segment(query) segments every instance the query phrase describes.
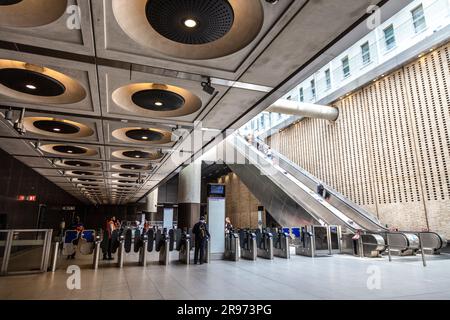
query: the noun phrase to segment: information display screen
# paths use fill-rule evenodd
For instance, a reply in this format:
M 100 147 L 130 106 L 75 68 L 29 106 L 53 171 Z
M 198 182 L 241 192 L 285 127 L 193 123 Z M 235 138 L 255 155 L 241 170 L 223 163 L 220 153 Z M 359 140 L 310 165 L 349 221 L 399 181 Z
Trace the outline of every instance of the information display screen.
M 208 184 L 208 197 L 225 197 L 225 185 L 215 184 Z

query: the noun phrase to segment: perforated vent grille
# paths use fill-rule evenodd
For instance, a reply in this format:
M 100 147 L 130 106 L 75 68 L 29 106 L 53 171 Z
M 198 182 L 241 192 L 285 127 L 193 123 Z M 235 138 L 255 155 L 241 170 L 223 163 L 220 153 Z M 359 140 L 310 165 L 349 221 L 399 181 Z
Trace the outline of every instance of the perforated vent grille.
M 425 210 L 429 213 L 433 210 L 442 210 L 432 206 L 431 201 L 446 201 L 450 200 L 450 178 L 449 174 L 450 158 L 450 96 L 449 92 L 450 72 L 450 45 L 447 45 L 369 85 L 355 93 L 335 103 L 341 114 L 336 123 L 330 124 L 323 120 L 307 119 L 282 131 L 269 139 L 269 143 L 302 167 L 355 202 L 376 211 L 378 207 L 402 209 L 397 206 L 411 204 L 405 208 L 415 208 L 419 211 L 424 210 L 423 201 L 427 202 Z
M 223 37 L 231 29 L 234 19 L 234 14 L 231 5 L 225 0 L 180 0 L 176 1 L 160 0 L 148 0 L 146 7 L 146 13 L 148 21 L 155 30 L 163 36 L 173 41 L 186 44 L 203 44 L 215 41 Z M 196 25 L 189 27 L 184 23 L 189 20 Z

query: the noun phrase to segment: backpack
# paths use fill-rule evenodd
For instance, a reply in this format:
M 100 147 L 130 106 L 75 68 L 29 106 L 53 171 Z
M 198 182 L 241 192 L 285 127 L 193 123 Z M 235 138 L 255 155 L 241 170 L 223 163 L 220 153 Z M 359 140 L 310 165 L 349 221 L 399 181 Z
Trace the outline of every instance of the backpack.
M 201 240 L 205 239 L 207 235 L 206 231 L 206 227 L 204 223 L 201 223 L 199 226 L 199 237 Z

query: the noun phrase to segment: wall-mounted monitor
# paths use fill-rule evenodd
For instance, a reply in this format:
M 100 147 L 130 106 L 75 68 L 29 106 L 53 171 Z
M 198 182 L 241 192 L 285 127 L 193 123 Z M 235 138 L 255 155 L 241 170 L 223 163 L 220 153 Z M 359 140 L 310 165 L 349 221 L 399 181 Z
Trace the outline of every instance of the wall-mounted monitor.
M 221 184 L 208 184 L 207 187 L 207 193 L 208 197 L 225 197 L 225 185 Z

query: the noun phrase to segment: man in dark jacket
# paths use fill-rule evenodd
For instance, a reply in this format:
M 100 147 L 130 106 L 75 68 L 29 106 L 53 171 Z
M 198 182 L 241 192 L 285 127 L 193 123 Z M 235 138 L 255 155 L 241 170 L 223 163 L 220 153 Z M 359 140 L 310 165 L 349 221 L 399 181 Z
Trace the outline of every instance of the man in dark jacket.
M 200 264 L 202 264 L 204 260 L 204 253 L 206 245 L 207 240 L 210 236 L 205 220 L 204 216 L 200 216 L 200 221 L 195 224 L 192 231 L 195 236 L 195 245 L 194 260 L 194 264 L 197 264 L 198 260 L 199 252 L 200 254 Z

